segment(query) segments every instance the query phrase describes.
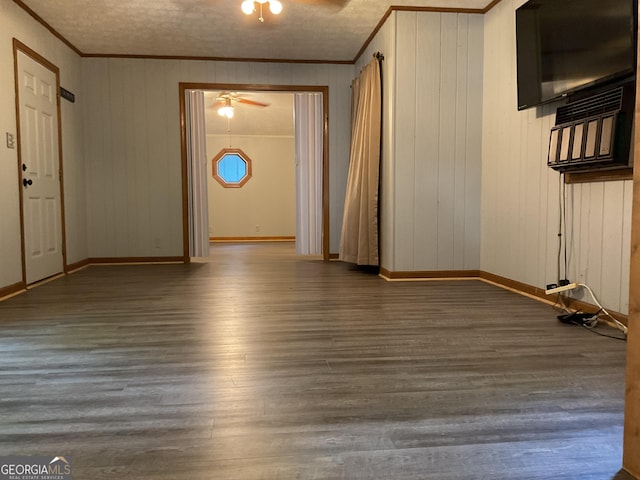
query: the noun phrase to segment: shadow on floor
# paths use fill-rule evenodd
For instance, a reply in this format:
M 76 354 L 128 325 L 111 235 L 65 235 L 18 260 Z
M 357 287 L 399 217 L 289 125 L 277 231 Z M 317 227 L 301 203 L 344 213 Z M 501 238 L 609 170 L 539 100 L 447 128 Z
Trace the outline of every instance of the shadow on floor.
M 610 480 L 636 480 L 635 477 L 634 477 L 623 470 L 621 470 Z

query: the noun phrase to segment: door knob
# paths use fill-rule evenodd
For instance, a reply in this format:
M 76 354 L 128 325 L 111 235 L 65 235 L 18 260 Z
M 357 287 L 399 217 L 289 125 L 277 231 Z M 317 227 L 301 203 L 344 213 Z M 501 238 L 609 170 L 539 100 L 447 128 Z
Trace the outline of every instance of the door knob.
M 23 186 L 25 187 L 29 186 L 33 184 L 33 181 L 30 179 L 23 179 Z
M 27 169 L 26 163 L 25 165 L 23 162 L 22 167 L 22 171 L 26 171 Z

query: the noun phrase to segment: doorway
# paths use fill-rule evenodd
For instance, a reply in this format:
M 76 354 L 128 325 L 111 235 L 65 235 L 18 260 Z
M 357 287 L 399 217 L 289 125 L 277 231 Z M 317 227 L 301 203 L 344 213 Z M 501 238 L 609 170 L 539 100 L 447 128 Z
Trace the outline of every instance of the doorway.
M 276 92 L 214 91 L 204 91 L 206 137 L 209 232 L 210 239 L 216 242 L 251 241 L 294 241 L 296 237 L 296 175 L 294 133 L 294 94 L 287 92 Z M 228 175 L 243 173 L 242 177 L 235 182 L 220 178 Z
M 328 86 L 264 86 L 233 84 L 204 84 L 180 83 L 181 136 L 182 141 L 183 201 L 183 243 L 185 247 L 183 253 L 185 261 L 189 261 L 189 247 L 191 240 L 189 201 L 189 190 L 191 186 L 188 176 L 189 168 L 189 163 L 187 151 L 190 138 L 188 137 L 185 101 L 185 91 L 199 90 L 207 92 L 215 91 L 234 92 L 241 92 L 246 95 L 263 93 L 264 94 L 286 93 L 290 94 L 310 92 L 322 94 L 322 123 L 321 127 L 322 135 L 322 148 L 321 171 L 318 181 L 318 187 L 321 191 L 321 219 L 322 229 L 321 236 L 323 260 L 329 260 L 329 214 L 328 169 L 328 140 L 327 136 L 328 116 Z M 213 152 L 208 152 L 210 156 Z

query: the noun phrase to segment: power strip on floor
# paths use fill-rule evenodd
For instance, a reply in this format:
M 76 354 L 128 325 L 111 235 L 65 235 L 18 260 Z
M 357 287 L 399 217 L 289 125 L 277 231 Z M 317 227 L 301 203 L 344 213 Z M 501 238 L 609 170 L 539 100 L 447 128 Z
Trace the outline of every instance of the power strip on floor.
M 578 287 L 578 283 L 568 283 L 570 284 L 560 286 L 546 290 L 545 289 L 545 294 L 549 295 L 562 292 L 565 291 L 574 289 Z

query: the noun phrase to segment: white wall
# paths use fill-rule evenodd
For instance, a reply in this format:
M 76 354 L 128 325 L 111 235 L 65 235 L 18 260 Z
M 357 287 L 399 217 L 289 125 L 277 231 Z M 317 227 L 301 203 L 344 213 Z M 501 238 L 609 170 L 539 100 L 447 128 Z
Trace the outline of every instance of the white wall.
M 84 151 L 87 161 L 87 198 L 90 257 L 145 256 L 182 256 L 182 213 L 180 139 L 178 82 L 190 82 L 271 85 L 329 85 L 330 235 L 331 252 L 337 252 L 341 225 L 349 150 L 349 83 L 353 74 L 353 65 L 292 64 L 171 60 L 85 58 L 83 62 L 83 90 L 89 100 L 86 105 L 87 134 Z
M 558 234 L 559 174 L 546 166 L 549 131 L 554 122 L 556 104 L 517 112 L 516 105 L 515 11 L 525 0 L 504 0 L 485 15 L 482 193 L 482 241 L 481 266 L 482 270 L 540 288 L 557 280 L 556 266 Z M 605 307 L 624 313 L 628 312 L 628 291 L 632 185 L 631 181 L 589 183 L 569 186 L 571 200 L 569 214 L 571 227 L 569 280 L 588 283 Z
M 207 135 L 209 228 L 210 236 L 219 237 L 272 237 L 295 236 L 295 163 L 294 138 L 281 136 L 251 136 Z M 252 177 L 240 188 L 224 188 L 212 175 L 212 159 L 223 149 L 230 146 L 241 149 L 252 161 Z M 259 231 L 255 230 L 258 224 Z
M 3 66 L 0 70 L 0 133 L 2 137 L 0 144 L 0 216 L 1 220 L 0 235 L 0 288 L 22 282 L 19 193 L 17 149 L 8 149 L 5 140 L 5 132 L 17 134 L 17 122 L 16 118 L 13 50 L 12 39 L 16 38 L 59 68 L 61 85 L 76 94 L 76 103 L 72 104 L 64 100 L 61 101 L 63 158 L 67 263 L 71 264 L 87 258 L 87 251 L 83 161 L 80 143 L 82 135 L 82 119 L 81 114 L 83 97 L 80 93 L 81 58 L 10 0 L 0 0 L 0 62 Z
M 362 62 L 368 62 L 373 51 L 379 50 L 386 56 L 383 65 L 383 113 L 382 198 L 382 266 L 391 272 L 406 271 L 477 270 L 480 264 L 480 187 L 482 100 L 483 17 L 476 14 L 399 11 L 391 15 L 363 56 Z

